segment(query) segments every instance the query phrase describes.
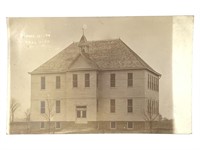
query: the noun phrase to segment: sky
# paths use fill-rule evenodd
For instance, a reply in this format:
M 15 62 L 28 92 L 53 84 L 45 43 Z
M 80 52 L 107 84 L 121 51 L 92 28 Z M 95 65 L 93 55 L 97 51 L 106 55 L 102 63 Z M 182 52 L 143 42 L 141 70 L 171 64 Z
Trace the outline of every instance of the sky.
M 85 27 L 85 35 L 88 41 L 119 38 L 123 41 L 147 63 L 155 70 L 161 74 L 160 83 L 159 99 L 160 101 L 160 111 L 161 115 L 168 118 L 172 118 L 172 113 L 173 109 L 172 102 L 172 17 L 109 17 L 105 18 L 99 17 L 94 18 L 9 18 L 8 23 L 10 63 L 10 97 L 15 99 L 21 105 L 16 114 L 18 118 L 24 117 L 24 113 L 30 106 L 31 93 L 30 84 L 30 75 L 27 73 L 32 71 L 48 60 L 68 46 L 73 42 L 78 42 L 82 35 L 82 27 Z

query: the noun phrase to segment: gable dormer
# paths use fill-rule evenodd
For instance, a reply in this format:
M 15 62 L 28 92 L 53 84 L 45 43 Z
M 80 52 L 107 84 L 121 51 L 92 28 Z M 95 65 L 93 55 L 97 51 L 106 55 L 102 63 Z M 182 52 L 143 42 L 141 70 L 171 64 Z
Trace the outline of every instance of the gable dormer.
M 98 70 L 98 67 L 95 62 L 92 61 L 89 57 L 88 55 L 87 57 L 85 53 L 80 53 L 82 54 L 78 54 L 77 56 L 72 62 L 69 66 L 68 70 L 70 71 L 83 70 Z

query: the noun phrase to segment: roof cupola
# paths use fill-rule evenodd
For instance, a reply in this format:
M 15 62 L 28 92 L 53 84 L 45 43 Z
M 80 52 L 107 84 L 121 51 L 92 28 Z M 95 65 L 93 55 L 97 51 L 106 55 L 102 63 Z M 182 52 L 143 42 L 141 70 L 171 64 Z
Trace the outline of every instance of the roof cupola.
M 80 40 L 78 45 L 80 49 L 80 52 L 83 53 L 87 53 L 89 49 L 89 46 L 86 38 L 84 34 L 84 28 L 82 28 L 83 32 L 83 34 Z

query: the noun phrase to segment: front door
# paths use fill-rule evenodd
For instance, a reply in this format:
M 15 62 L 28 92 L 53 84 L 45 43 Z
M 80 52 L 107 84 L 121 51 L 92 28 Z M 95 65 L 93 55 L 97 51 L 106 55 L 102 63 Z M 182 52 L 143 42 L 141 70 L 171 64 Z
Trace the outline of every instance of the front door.
M 76 106 L 76 123 L 87 123 L 87 106 Z

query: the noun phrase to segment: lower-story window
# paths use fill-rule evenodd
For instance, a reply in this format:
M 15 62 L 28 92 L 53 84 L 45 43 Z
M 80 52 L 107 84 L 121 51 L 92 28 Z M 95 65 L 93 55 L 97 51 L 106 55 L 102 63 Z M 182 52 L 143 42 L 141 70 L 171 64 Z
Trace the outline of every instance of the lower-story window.
M 133 122 L 127 122 L 127 128 L 129 129 L 133 129 Z
M 56 122 L 55 125 L 55 126 L 57 129 L 61 128 L 60 122 Z
M 45 128 L 45 123 L 43 122 L 40 123 L 40 128 L 43 129 Z
M 110 122 L 110 127 L 111 129 L 115 129 L 116 127 L 116 122 Z

